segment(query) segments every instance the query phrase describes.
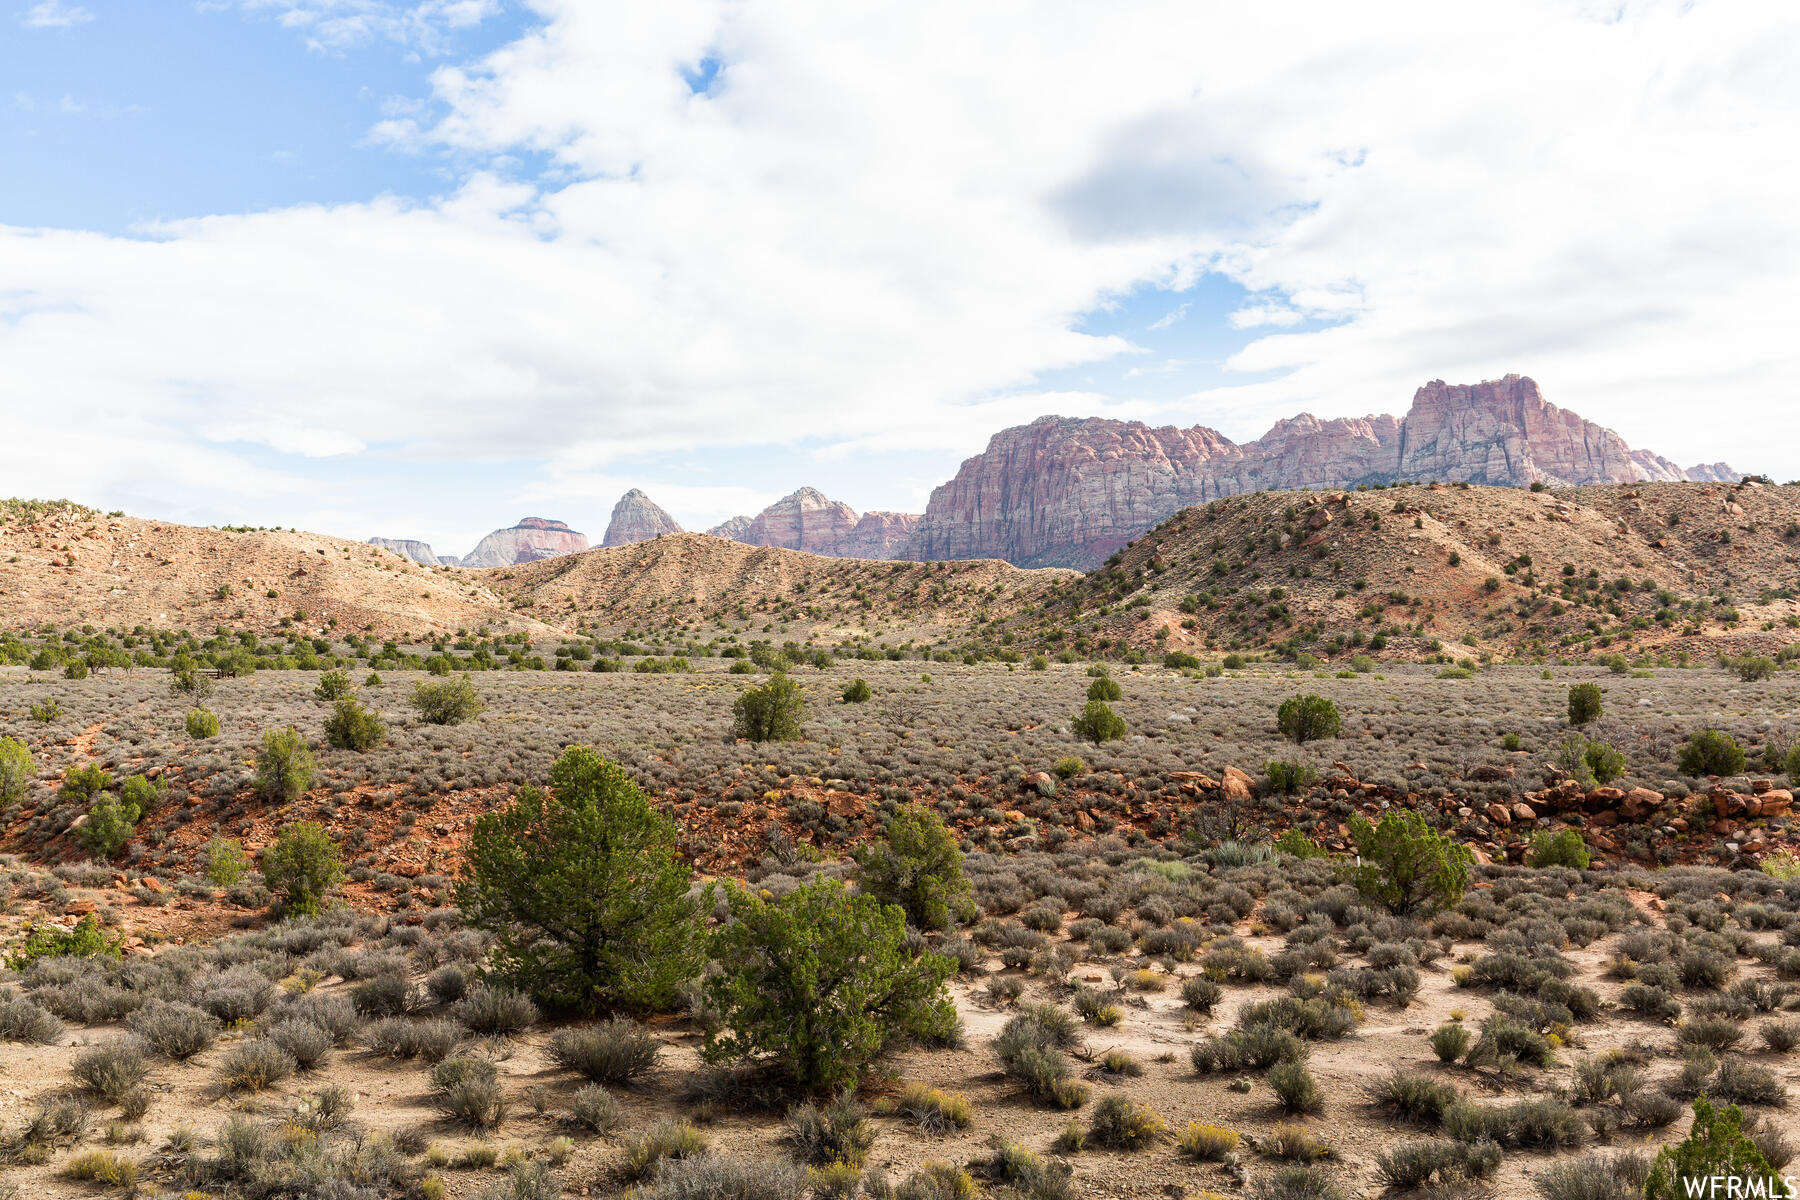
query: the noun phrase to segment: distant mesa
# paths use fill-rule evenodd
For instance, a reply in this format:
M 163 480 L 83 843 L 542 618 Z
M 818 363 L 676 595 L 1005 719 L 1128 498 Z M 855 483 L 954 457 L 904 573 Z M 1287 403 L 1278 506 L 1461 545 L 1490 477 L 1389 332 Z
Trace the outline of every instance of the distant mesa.
M 584 551 L 590 547 L 586 536 L 569 528 L 564 522 L 536 517 L 526 517 L 513 527 L 497 530 L 485 536 L 470 554 L 462 558 L 459 565 L 471 568 L 491 568 L 517 565 Z
M 743 541 L 744 534 L 748 532 L 753 519 L 749 516 L 739 515 L 730 518 L 718 525 L 706 531 L 708 535 L 734 541 Z
M 608 548 L 628 545 L 669 534 L 682 532 L 682 527 L 641 489 L 632 488 L 623 495 L 614 507 L 601 545 Z

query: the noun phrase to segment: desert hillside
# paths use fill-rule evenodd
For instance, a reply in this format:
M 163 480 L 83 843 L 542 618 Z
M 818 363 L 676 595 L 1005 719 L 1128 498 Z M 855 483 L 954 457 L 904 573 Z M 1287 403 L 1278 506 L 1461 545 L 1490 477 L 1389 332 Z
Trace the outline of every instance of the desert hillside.
M 1460 656 L 1577 656 L 1618 652 L 1771 653 L 1800 637 L 1800 487 L 1749 484 L 1655 483 L 1536 491 L 1434 484 L 1349 491 L 1255 493 L 1184 510 L 1125 549 L 1016 627 L 1044 649 L 1072 648 L 1082 654 L 1140 650 L 1304 651 L 1325 658 L 1363 653 L 1404 658 L 1449 651 Z
M 279 530 L 233 531 L 104 514 L 76 504 L 11 501 L 0 504 L 0 627 L 15 629 L 42 624 L 204 629 L 221 625 L 267 633 L 287 622 L 403 640 L 486 625 L 497 631 L 547 632 L 536 622 L 510 611 L 479 574 L 427 570 L 388 550 L 327 535 Z

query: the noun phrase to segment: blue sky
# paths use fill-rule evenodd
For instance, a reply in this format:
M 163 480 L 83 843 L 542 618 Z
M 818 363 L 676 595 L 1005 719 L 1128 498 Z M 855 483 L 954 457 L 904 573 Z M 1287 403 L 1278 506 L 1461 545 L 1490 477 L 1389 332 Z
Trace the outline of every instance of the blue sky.
M 1800 373 L 1791 349 L 1794 167 L 1764 153 L 1794 133 L 1793 18 L 1782 6 L 1634 2 L 1598 21 L 1582 4 L 1541 0 L 1479 15 L 1397 2 L 1394 22 L 1367 23 L 1326 3 L 1269 16 L 1146 2 L 1056 15 L 1025 31 L 965 5 L 842 6 L 679 0 L 653 7 L 562 0 L 182 0 L 167 4 L 15 0 L 0 16 L 0 399 L 22 423 L 93 430 L 83 463 L 20 467 L 13 491 L 59 494 L 175 520 L 303 525 L 347 536 L 422 536 L 452 554 L 524 514 L 560 517 L 598 539 L 617 494 L 640 485 L 693 528 L 810 484 L 857 507 L 915 510 L 994 430 L 1049 412 L 1211 425 L 1242 441 L 1303 408 L 1327 417 L 1403 410 L 1418 383 L 1528 373 L 1559 402 L 1681 461 L 1800 455 L 1800 434 L 1746 435 L 1755 413 L 1784 411 Z M 1695 396 L 1746 416 L 1693 427 Z

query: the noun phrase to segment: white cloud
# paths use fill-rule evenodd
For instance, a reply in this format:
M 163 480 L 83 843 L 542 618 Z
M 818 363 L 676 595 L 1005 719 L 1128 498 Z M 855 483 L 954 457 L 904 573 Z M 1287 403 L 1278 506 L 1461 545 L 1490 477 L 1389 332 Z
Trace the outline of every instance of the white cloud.
M 379 41 L 389 41 L 434 54 L 444 51 L 449 33 L 470 28 L 500 13 L 500 0 L 236 0 L 246 11 L 270 14 L 284 26 L 298 33 L 313 50 L 340 51 Z M 234 0 L 211 0 L 215 5 L 229 5 Z
M 481 61 L 442 66 L 424 110 L 394 109 L 381 136 L 474 167 L 455 190 L 429 204 L 391 200 L 208 217 L 121 236 L 0 229 L 0 387 L 26 409 L 53 397 L 57 427 L 99 428 L 119 413 L 155 432 L 157 445 L 231 456 L 244 441 L 299 459 L 381 446 L 466 459 L 537 458 L 547 488 L 626 485 L 634 457 L 713 446 L 823 445 L 826 453 L 977 449 L 996 427 L 1045 412 L 1150 411 L 1130 397 L 1040 395 L 1033 376 L 1133 350 L 1126 341 L 1074 332 L 1080 315 L 1144 286 L 1183 287 L 1211 268 L 1252 292 L 1233 324 L 1269 330 L 1229 362 L 1249 382 L 1198 396 L 1185 416 L 1247 437 L 1302 406 L 1324 415 L 1400 409 L 1421 381 L 1533 373 L 1551 397 L 1662 453 L 1780 469 L 1800 452 L 1792 280 L 1800 275 L 1799 167 L 1779 147 L 1798 141 L 1795 17 L 1781 4 L 1629 3 L 1607 23 L 1556 0 L 1484 8 L 1398 2 L 1379 20 L 1343 4 L 1070 6 L 1033 11 L 953 3 L 895 6 L 685 0 L 637 6 L 537 0 L 544 24 Z M 489 7 L 290 0 L 264 6 L 326 49 L 419 21 L 442 30 Z M 117 475 L 106 460 L 70 477 L 59 462 L 23 466 L 25 485 L 67 491 Z M 704 96 L 685 81 L 708 58 L 723 65 Z M 548 159 L 549 175 L 520 183 L 505 164 Z M 245 470 L 194 487 L 263 486 Z
M 48 29 L 66 29 L 95 20 L 95 15 L 79 5 L 68 4 L 63 0 L 41 0 L 26 11 L 20 20 L 22 26 L 29 30 Z
M 1154 331 L 1168 328 L 1185 318 L 1191 306 L 1190 304 L 1184 303 L 1173 309 L 1147 327 L 1150 330 Z

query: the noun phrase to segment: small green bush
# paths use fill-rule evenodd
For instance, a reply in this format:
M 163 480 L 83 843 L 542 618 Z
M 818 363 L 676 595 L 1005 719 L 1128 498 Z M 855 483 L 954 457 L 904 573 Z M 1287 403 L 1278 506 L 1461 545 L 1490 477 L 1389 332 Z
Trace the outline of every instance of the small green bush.
M 296 729 L 290 726 L 285 729 L 270 729 L 265 732 L 257 755 L 255 767 L 255 791 L 266 801 L 272 803 L 290 803 L 298 799 L 311 785 L 316 765 L 312 752 Z
M 871 697 L 872 693 L 867 681 L 859 677 L 846 686 L 842 694 L 842 698 L 845 703 L 866 703 Z
M 1462 1024 L 1448 1023 L 1438 1027 L 1430 1036 L 1429 1043 L 1434 1053 L 1440 1062 L 1453 1063 L 1466 1054 L 1472 1042 L 1472 1035 Z
M 707 998 L 720 1017 L 722 1030 L 708 1033 L 702 1055 L 710 1062 L 745 1060 L 768 1063 L 800 1089 L 813 1092 L 855 1085 L 863 1067 L 900 1038 L 943 1039 L 955 1034 L 956 1010 L 943 988 L 955 961 L 919 948 L 908 941 L 904 912 L 867 894 L 852 894 L 837 880 L 804 886 L 773 902 L 738 888 L 728 894 L 732 920 L 715 934 L 713 958 L 724 968 L 705 983 Z
M 26 925 L 19 949 L 6 958 L 7 967 L 22 972 L 38 959 L 68 957 L 97 957 L 118 958 L 122 956 L 123 934 L 108 934 L 101 926 L 96 916 L 90 913 L 81 917 L 71 929 L 64 930 L 53 926 Z
M 1278 710 L 1277 726 L 1282 735 L 1297 744 L 1303 744 L 1309 741 L 1337 737 L 1341 730 L 1341 718 L 1335 703 L 1328 698 L 1315 695 L 1297 695 L 1283 702 Z
M 1123 738 L 1128 730 L 1125 721 L 1115 713 L 1105 701 L 1091 698 L 1072 722 L 1072 732 L 1079 738 L 1098 744 Z
M 0 739 L 0 810 L 15 805 L 24 799 L 36 775 L 35 762 L 27 746 L 20 740 L 8 737 Z
M 1282 760 L 1269 760 L 1265 765 L 1271 792 L 1282 794 L 1293 794 L 1311 785 L 1316 775 L 1312 767 L 1297 760 Z
M 485 704 L 476 691 L 469 675 L 465 673 L 453 679 L 446 679 L 440 682 L 420 682 L 415 687 L 411 703 L 425 723 L 440 725 L 457 725 L 473 719 L 485 710 Z
M 1424 906 L 1451 907 L 1461 900 L 1474 859 L 1469 848 L 1432 830 L 1418 812 L 1396 808 L 1384 815 L 1378 826 L 1359 814 L 1352 817 L 1349 831 L 1362 862 L 1353 875 L 1357 888 L 1366 897 L 1381 903 L 1398 915 L 1407 915 Z
M 778 671 L 763 685 L 747 689 L 734 703 L 734 736 L 753 742 L 801 741 L 805 709 L 804 696 L 800 687 L 783 672 Z
M 1571 685 L 1568 694 L 1568 721 L 1571 726 L 1580 727 L 1598 719 L 1603 714 L 1602 693 L 1599 685 L 1590 682 Z
M 325 894 L 345 877 L 337 847 L 321 824 L 305 820 L 285 827 L 270 846 L 263 850 L 261 867 L 265 882 L 271 892 L 280 897 L 283 914 L 292 917 L 314 916 L 321 912 Z
M 1087 691 L 1087 699 L 1091 701 L 1118 701 L 1122 699 L 1122 690 L 1118 684 L 1108 676 L 1101 676 L 1094 679 Z
M 188 710 L 185 720 L 185 728 L 189 737 L 199 740 L 209 739 L 218 736 L 220 729 L 219 717 L 207 708 L 195 707 Z
M 1572 829 L 1565 829 L 1557 832 L 1541 831 L 1534 834 L 1526 858 L 1527 865 L 1534 868 L 1553 867 L 1588 868 L 1591 856 L 1579 832 Z
M 1286 1113 L 1317 1113 L 1323 1108 L 1323 1096 L 1313 1076 L 1303 1062 L 1289 1062 L 1278 1064 L 1270 1068 L 1265 1078 L 1275 1093 L 1279 1105 Z
M 1718 1109 L 1704 1097 L 1694 1100 L 1694 1120 L 1687 1137 L 1679 1143 L 1664 1147 L 1656 1157 L 1644 1187 L 1645 1200 L 1689 1200 L 1690 1196 L 1730 1192 L 1739 1195 L 1785 1195 L 1778 1173 L 1742 1127 L 1742 1113 L 1735 1105 Z
M 955 921 L 972 919 L 977 912 L 963 868 L 963 856 L 954 836 L 937 813 L 916 804 L 901 807 L 889 822 L 882 840 L 865 845 L 856 855 L 861 871 L 861 888 L 882 902 L 900 906 L 913 926 L 926 931 L 946 929 Z
M 1090 1118 L 1087 1136 L 1089 1141 L 1104 1148 L 1131 1151 L 1145 1149 L 1163 1140 L 1167 1131 L 1166 1121 L 1147 1105 L 1120 1094 L 1111 1094 L 1097 1103 Z
M 1329 852 L 1309 839 L 1297 828 L 1289 828 L 1276 838 L 1272 845 L 1277 852 L 1304 860 L 1328 856 Z
M 230 887 L 242 881 L 250 869 L 250 861 L 240 842 L 234 839 L 214 838 L 203 847 L 203 874 L 216 887 Z
M 1080 757 L 1071 755 L 1058 758 L 1052 766 L 1051 770 L 1056 777 L 1065 781 L 1081 773 L 1086 770 L 1086 764 Z M 1800 753 L 1800 746 L 1795 752 Z
M 1711 729 L 1703 729 L 1692 736 L 1678 758 L 1678 768 L 1683 774 L 1691 776 L 1730 776 L 1742 773 L 1747 765 L 1744 751 L 1730 735 Z
M 327 744 L 334 748 L 364 752 L 380 744 L 386 737 L 386 727 L 377 714 L 363 706 L 351 696 L 345 695 L 336 700 L 332 713 L 325 722 L 324 729 Z
M 347 673 L 339 668 L 322 672 L 313 694 L 316 699 L 326 702 L 334 702 L 349 696 L 354 689 Z

